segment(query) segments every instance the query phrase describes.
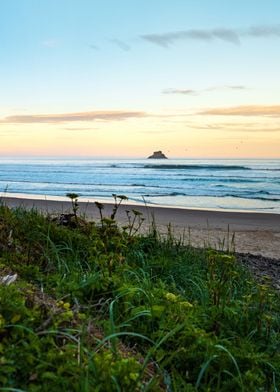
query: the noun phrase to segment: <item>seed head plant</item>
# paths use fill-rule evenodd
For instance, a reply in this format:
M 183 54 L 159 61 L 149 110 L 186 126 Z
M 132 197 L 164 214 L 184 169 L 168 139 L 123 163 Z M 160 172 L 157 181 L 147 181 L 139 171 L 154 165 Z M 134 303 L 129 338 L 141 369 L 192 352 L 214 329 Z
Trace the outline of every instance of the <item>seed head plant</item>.
M 73 213 L 76 220 L 77 220 L 78 216 L 77 218 L 77 213 L 79 208 L 78 199 L 79 195 L 75 193 L 67 193 L 66 196 L 67 197 L 71 200 L 72 208 Z

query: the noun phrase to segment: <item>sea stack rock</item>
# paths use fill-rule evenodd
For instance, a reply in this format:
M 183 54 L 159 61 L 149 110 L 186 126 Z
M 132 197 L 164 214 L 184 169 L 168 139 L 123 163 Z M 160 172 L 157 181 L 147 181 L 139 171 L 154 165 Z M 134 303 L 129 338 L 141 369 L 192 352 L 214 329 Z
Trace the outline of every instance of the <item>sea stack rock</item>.
M 154 151 L 152 155 L 147 158 L 149 159 L 169 159 L 161 152 L 163 151 Z

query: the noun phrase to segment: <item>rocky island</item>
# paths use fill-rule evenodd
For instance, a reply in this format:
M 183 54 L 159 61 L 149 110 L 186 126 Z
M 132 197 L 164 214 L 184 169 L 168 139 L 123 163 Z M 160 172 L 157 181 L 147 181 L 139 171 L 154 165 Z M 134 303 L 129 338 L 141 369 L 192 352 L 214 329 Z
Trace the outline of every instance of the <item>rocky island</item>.
M 147 158 L 149 159 L 168 159 L 162 151 L 154 151 L 152 155 Z

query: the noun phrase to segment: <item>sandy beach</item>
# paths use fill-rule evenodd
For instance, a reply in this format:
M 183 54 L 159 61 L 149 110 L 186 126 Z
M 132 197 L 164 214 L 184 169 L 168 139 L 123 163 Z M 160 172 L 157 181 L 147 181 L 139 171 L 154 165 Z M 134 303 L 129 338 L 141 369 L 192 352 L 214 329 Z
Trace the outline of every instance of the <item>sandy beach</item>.
M 206 210 L 194 210 L 181 208 L 163 207 L 147 207 L 143 205 L 123 204 L 119 207 L 117 219 L 120 224 L 124 224 L 127 222 L 126 211 L 134 208 L 142 213 L 145 219 L 143 227 L 144 230 L 148 229 L 153 217 L 159 230 L 163 235 L 167 233 L 167 227 L 170 222 L 174 234 L 178 237 L 184 238 L 184 241 L 195 246 L 203 246 L 208 244 L 219 249 L 221 248 L 234 247 L 235 251 L 244 253 L 259 254 L 266 257 L 276 258 L 280 259 L 280 214 L 249 212 L 230 212 Z M 34 208 L 44 213 L 54 214 L 67 213 L 71 211 L 71 202 L 64 200 L 52 200 L 48 198 L 42 199 L 38 198 L 8 197 L 1 197 L 2 202 L 11 207 L 15 207 L 22 206 L 28 208 Z M 99 219 L 99 214 L 98 210 L 93 202 L 79 201 L 79 213 L 88 219 L 95 220 Z M 112 204 L 108 203 L 104 203 L 104 216 L 109 216 L 112 210 Z

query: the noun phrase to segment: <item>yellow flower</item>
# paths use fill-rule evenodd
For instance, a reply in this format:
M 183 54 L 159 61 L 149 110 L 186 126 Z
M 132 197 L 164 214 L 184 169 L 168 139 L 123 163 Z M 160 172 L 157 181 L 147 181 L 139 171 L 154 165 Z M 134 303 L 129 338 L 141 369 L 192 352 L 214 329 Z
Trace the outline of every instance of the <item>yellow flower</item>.
M 138 374 L 136 373 L 131 373 L 133 372 L 129 373 L 129 378 L 134 381 L 136 381 L 138 377 Z
M 186 308 L 192 308 L 193 307 L 193 303 L 192 305 L 191 303 L 187 301 L 182 301 L 184 302 L 180 302 L 180 306 L 181 305 Z
M 67 320 L 73 318 L 73 311 L 69 310 L 67 311 L 63 314 L 63 318 Z
M 178 297 L 174 294 L 172 293 L 167 293 L 165 296 L 166 299 L 171 302 L 177 302 Z

